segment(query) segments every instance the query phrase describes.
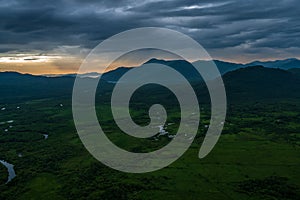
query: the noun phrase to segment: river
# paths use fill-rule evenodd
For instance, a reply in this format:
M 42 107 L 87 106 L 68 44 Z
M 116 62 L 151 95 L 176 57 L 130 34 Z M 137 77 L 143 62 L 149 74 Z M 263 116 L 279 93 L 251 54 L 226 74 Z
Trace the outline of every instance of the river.
M 8 179 L 6 183 L 6 184 L 12 180 L 12 179 L 16 177 L 15 171 L 14 169 L 14 165 L 11 164 L 3 160 L 0 160 L 0 163 L 4 165 L 7 169 L 8 173 Z

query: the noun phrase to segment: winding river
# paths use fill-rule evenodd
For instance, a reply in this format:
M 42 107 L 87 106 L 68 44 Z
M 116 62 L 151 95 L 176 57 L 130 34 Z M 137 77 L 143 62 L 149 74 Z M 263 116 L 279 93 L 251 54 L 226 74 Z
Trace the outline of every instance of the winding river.
M 12 180 L 12 179 L 16 177 L 16 175 L 14 169 L 14 165 L 11 164 L 3 160 L 0 160 L 1 165 L 2 164 L 7 168 L 8 172 L 8 179 L 6 183 L 6 184 Z

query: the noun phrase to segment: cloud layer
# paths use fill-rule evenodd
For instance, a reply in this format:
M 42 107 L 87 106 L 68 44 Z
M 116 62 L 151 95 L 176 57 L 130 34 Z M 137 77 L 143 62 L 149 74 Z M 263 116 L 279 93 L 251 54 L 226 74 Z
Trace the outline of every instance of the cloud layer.
M 252 0 L 214 1 L 204 0 L 200 1 L 192 0 L 187 1 L 177 0 L 146 0 L 142 1 L 128 0 L 113 1 L 109 0 L 57 0 L 53 1 L 39 0 L 0 0 L 0 52 L 2 56 L 13 53 L 27 52 L 41 54 L 64 54 L 71 55 L 77 58 L 81 58 L 101 41 L 115 34 L 128 29 L 147 26 L 158 27 L 165 27 L 180 31 L 192 37 L 205 47 L 214 58 L 246 62 L 255 59 L 266 59 L 290 57 L 300 57 L 300 2 L 296 0 L 273 1 L 269 0 Z M 69 52 L 70 48 L 74 51 Z

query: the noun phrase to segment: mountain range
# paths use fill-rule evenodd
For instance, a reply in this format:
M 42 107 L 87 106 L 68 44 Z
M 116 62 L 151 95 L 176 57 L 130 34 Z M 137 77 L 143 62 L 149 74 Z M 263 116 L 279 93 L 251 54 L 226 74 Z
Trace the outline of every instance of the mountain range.
M 288 59 L 286 60 L 263 62 L 254 62 L 251 64 L 238 64 L 219 61 L 215 62 L 222 75 L 229 100 L 255 99 L 270 98 L 300 98 L 300 67 L 299 60 L 295 59 Z M 72 93 L 72 89 L 76 74 L 65 75 L 56 77 L 36 76 L 28 74 L 22 74 L 15 72 L 0 72 L 0 103 L 23 101 L 27 99 L 35 99 L 57 97 L 70 97 Z M 165 60 L 151 59 L 144 64 L 154 63 L 158 63 L 167 65 L 180 72 L 188 80 L 193 83 L 198 91 L 205 90 L 205 85 L 197 72 L 190 63 L 182 60 Z M 121 67 L 103 74 L 102 77 L 101 86 L 106 92 L 111 90 L 120 77 L 132 68 Z M 79 76 L 88 81 L 98 81 L 98 73 L 92 73 Z M 209 61 L 198 61 L 194 64 L 204 64 Z M 89 75 L 94 76 L 91 79 Z M 255 66 L 250 65 L 259 64 Z
M 286 70 L 294 68 L 300 68 L 300 60 L 299 60 L 295 58 L 291 58 L 282 60 L 268 61 L 255 61 L 244 65 L 246 66 L 250 66 L 261 65 L 268 68 L 277 68 Z
M 251 66 L 263 66 L 267 68 L 277 68 L 287 70 L 291 70 L 295 69 L 300 68 L 300 60 L 293 58 L 287 58 L 289 59 L 270 61 L 255 61 L 245 64 L 229 62 L 218 60 L 213 60 L 215 64 L 219 70 L 222 75 L 226 73 L 234 70 Z M 143 64 L 155 63 L 167 65 L 175 69 L 181 73 L 188 75 L 192 79 L 196 78 L 195 75 L 196 72 L 191 69 L 191 64 L 183 60 L 161 60 L 153 58 Z M 103 74 L 103 78 L 109 81 L 113 82 L 120 78 L 121 74 L 122 75 L 133 67 L 120 67 L 116 69 Z M 75 73 L 71 74 L 67 74 L 53 75 L 51 74 L 43 75 L 49 77 L 62 77 L 60 76 L 76 77 L 77 75 L 80 77 L 85 77 L 96 78 L 100 76 L 101 74 L 97 72 L 90 72 L 83 74 L 77 74 Z M 193 65 L 200 66 L 205 66 L 212 62 L 211 61 L 203 60 L 192 62 Z

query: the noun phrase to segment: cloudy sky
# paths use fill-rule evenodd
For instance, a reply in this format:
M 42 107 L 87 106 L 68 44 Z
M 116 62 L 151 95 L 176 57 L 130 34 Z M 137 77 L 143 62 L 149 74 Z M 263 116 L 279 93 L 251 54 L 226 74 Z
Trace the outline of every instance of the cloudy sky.
M 120 0 L 116 1 L 110 0 L 55 0 L 51 1 L 41 0 L 0 0 L 0 71 L 16 71 L 37 74 L 70 73 L 76 71 L 87 54 L 99 43 L 110 36 L 129 29 L 141 27 L 164 27 L 179 31 L 188 35 L 200 43 L 214 59 L 218 59 L 243 63 L 255 60 L 268 60 L 281 59 L 293 57 L 300 58 L 300 2 L 296 0 L 283 0 L 279 1 L 269 0 L 234 0 L 230 1 L 192 0 L 144 0 L 140 1 L 132 0 Z M 128 62 L 124 65 L 136 64 Z

